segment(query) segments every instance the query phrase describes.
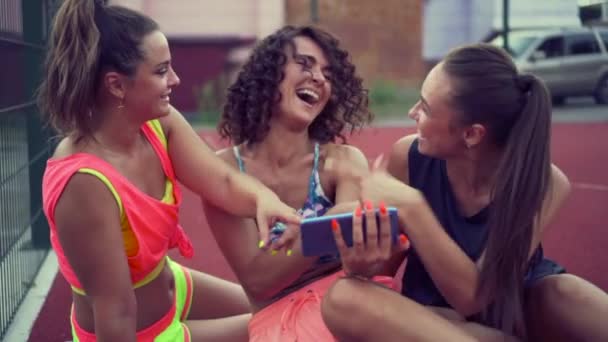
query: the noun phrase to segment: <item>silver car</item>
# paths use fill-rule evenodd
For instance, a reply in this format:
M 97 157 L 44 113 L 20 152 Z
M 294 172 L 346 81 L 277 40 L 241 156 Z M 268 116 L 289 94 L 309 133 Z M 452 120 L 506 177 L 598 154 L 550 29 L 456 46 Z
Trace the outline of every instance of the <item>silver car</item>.
M 509 51 L 513 57 L 520 71 L 533 73 L 544 80 L 551 93 L 555 104 L 562 104 L 567 96 L 583 96 L 590 95 L 594 97 L 597 103 L 608 104 L 608 28 L 594 28 L 582 27 L 576 28 L 512 31 L 509 35 Z M 491 43 L 502 46 L 502 37 L 498 36 Z

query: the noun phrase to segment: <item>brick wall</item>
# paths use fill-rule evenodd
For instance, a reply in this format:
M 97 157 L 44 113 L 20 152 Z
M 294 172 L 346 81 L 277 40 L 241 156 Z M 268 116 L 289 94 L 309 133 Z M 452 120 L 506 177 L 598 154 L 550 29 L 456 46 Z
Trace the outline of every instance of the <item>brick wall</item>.
M 422 58 L 422 16 L 423 0 L 384 0 L 380 1 L 360 0 L 337 1 L 333 0 L 318 0 L 318 26 L 337 36 L 341 41 L 342 45 L 351 53 L 353 61 L 364 78 L 368 86 L 378 80 L 388 80 L 397 82 L 401 84 L 418 84 L 424 75 L 425 67 Z M 285 0 L 287 24 L 302 25 L 311 23 L 311 0 Z
M 117 4 L 129 7 L 142 12 L 154 18 L 160 25 L 162 30 L 167 36 L 174 37 L 226 36 L 237 37 L 264 37 L 284 24 L 284 11 L 283 0 L 181 0 L 177 1 L 159 0 L 111 0 L 111 4 Z

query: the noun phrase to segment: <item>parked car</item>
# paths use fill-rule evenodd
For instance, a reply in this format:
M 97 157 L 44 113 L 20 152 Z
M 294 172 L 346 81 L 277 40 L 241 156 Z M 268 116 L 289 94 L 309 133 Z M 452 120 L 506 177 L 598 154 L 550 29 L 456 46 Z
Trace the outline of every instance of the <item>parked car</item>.
M 549 89 L 556 104 L 562 104 L 565 98 L 571 96 L 583 96 L 590 95 L 594 97 L 597 103 L 604 104 L 608 103 L 608 28 L 592 27 L 581 27 L 579 28 L 567 28 L 512 31 L 508 35 L 509 51 L 514 59 L 517 66 L 521 71 L 533 73 L 543 80 Z M 502 46 L 504 42 L 501 35 L 490 41 L 494 44 Z

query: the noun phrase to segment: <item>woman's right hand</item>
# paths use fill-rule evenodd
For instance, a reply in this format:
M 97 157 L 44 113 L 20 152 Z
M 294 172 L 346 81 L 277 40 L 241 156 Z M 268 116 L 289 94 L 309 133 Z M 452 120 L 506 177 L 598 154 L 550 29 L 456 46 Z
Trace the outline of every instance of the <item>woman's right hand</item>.
M 276 194 L 265 187 L 261 186 L 257 193 L 256 206 L 256 216 L 260 237 L 259 248 L 265 248 L 269 247 L 275 250 L 292 246 L 299 234 L 299 227 L 301 219 L 296 210 L 290 207 L 279 199 Z M 287 227 L 278 241 L 272 241 L 270 238 L 270 231 L 278 222 Z
M 409 247 L 409 242 L 406 236 L 402 234 L 399 237 L 396 245 L 393 244 L 391 234 L 391 225 L 387 208 L 382 201 L 379 205 L 380 219 L 380 227 L 376 223 L 375 211 L 371 201 L 365 201 L 365 211 L 360 207 L 356 208 L 353 214 L 353 223 L 352 228 L 353 244 L 351 247 L 347 246 L 343 238 L 340 226 L 337 220 L 332 220 L 332 228 L 341 259 L 344 272 L 349 276 L 356 276 L 366 278 L 370 278 L 380 273 L 383 269 L 384 264 L 388 261 L 394 252 L 407 250 Z M 365 238 L 362 226 L 363 218 L 365 214 L 366 226 Z

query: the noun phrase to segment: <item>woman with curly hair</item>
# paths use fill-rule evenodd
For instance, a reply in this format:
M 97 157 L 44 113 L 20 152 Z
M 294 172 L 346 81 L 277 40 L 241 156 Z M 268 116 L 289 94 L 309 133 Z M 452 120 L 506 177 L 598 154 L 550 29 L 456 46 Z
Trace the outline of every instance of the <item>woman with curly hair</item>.
M 324 168 L 325 164 L 335 162 L 344 163 L 353 168 L 367 168 L 367 161 L 361 151 L 351 146 L 335 143 L 338 138 L 344 143 L 344 131 L 352 132 L 370 121 L 372 117 L 367 107 L 367 93 L 348 58 L 348 53 L 340 48 L 338 40 L 327 33 L 312 27 L 285 27 L 263 40 L 255 50 L 230 88 L 219 129 L 222 136 L 231 140 L 234 146 L 218 152 L 220 157 L 232 166 L 257 178 L 276 192 L 285 203 L 300 209 L 299 214 L 304 217 L 322 216 L 328 213 L 349 212 L 357 206 L 358 188 L 354 183 L 340 178 Z M 341 263 L 336 255 L 317 257 L 303 257 L 298 237 L 293 248 L 282 254 L 273 249 L 267 254 L 258 243 L 258 235 L 254 220 L 238 218 L 206 203 L 206 214 L 219 245 L 250 299 L 255 314 L 249 324 L 249 341 L 274 341 L 278 340 L 323 341 L 335 339 L 323 324 L 320 312 L 320 301 L 327 289 L 341 274 Z M 271 231 L 271 237 L 278 238 L 286 228 L 277 224 Z

